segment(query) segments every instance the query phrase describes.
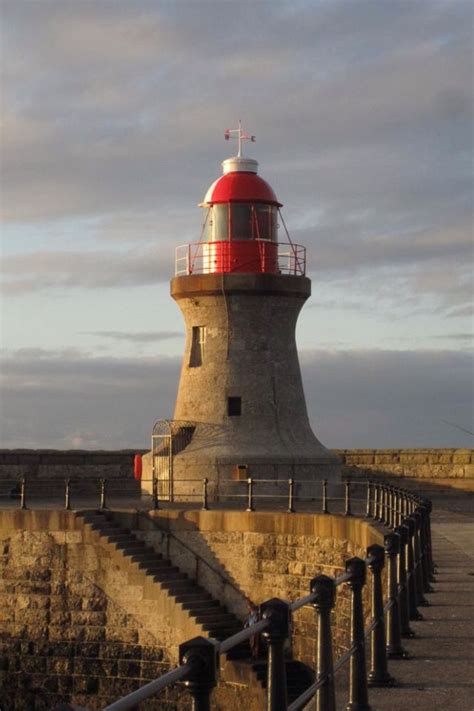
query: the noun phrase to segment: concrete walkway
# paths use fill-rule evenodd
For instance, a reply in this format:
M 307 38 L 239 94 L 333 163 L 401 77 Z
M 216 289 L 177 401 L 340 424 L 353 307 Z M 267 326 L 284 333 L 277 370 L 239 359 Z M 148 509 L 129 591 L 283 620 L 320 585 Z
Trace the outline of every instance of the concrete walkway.
M 404 647 L 414 657 L 409 660 L 391 661 L 388 668 L 400 685 L 391 689 L 370 689 L 370 703 L 374 711 L 425 711 L 474 711 L 474 496 L 459 492 L 456 496 L 433 495 L 429 492 L 433 502 L 432 527 L 434 556 L 438 569 L 433 593 L 426 596 L 430 603 L 429 607 L 419 608 L 425 619 L 419 622 L 410 623 L 417 635 L 416 639 L 404 640 Z

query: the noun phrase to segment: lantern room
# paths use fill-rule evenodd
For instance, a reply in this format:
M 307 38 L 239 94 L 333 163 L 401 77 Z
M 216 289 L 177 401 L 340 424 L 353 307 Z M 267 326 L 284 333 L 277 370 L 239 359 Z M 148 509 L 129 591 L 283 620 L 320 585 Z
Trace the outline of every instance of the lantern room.
M 287 235 L 288 241 L 282 244 L 278 240 L 279 221 L 283 222 L 279 210 L 282 205 L 277 199 L 272 187 L 257 174 L 258 164 L 256 160 L 242 156 L 242 140 L 256 138 L 243 132 L 239 122 L 239 129 L 225 131 L 225 138 L 237 137 L 239 144 L 238 155 L 222 161 L 223 175 L 210 186 L 200 206 L 204 211 L 204 216 L 200 242 L 183 246 L 177 249 L 176 274 L 237 272 L 244 273 L 288 273 L 305 275 L 305 248 L 293 244 Z

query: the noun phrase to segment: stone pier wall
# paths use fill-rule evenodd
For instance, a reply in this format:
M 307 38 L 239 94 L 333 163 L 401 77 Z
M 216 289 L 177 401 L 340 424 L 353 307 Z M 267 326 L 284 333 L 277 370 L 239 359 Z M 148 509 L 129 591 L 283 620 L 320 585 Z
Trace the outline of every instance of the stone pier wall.
M 311 579 L 320 574 L 337 576 L 343 572 L 345 561 L 354 556 L 365 558 L 367 547 L 373 543 L 383 544 L 383 535 L 361 519 L 334 515 L 272 513 L 262 512 L 178 511 L 165 510 L 146 514 L 120 514 L 123 524 L 133 529 L 136 535 L 161 552 L 223 602 L 235 614 L 245 619 L 247 597 L 257 604 L 274 597 L 292 601 L 309 593 Z M 292 644 L 294 657 L 314 668 L 317 629 L 314 610 L 304 607 L 295 614 Z M 337 603 L 333 618 L 333 634 L 337 656 L 349 648 L 349 598 L 346 586 L 338 586 L 337 591 Z M 370 575 L 365 590 L 365 610 L 369 614 Z
M 33 707 L 38 711 L 50 711 L 58 701 L 70 701 L 97 710 L 165 672 L 178 662 L 178 644 L 203 632 L 193 619 L 159 586 L 145 588 L 118 552 L 110 552 L 72 511 L 0 511 L 0 697 L 7 711 L 26 711 Z M 356 555 L 364 556 L 368 544 L 381 541 L 382 534 L 361 519 L 304 514 L 161 510 L 146 514 L 115 512 L 116 517 L 155 547 L 244 619 L 246 595 L 258 603 L 275 596 L 293 600 L 308 593 L 310 579 L 319 573 L 339 574 L 347 558 Z M 254 690 L 250 691 L 242 679 L 232 679 L 226 664 L 213 703 L 220 711 L 245 705 L 248 711 L 256 711 Z M 314 667 L 316 632 L 315 614 L 311 609 L 303 609 L 296 614 L 292 644 L 295 657 Z M 341 586 L 333 622 L 338 654 L 347 648 L 349 615 L 347 593 Z M 189 698 L 175 689 L 160 699 L 159 709 L 179 711 L 189 708 Z M 142 708 L 156 708 L 156 701 Z M 224 587 L 233 592 L 224 594 Z
M 355 467 L 356 474 L 368 476 L 373 475 L 415 479 L 422 479 L 424 485 L 427 483 L 464 489 L 470 491 L 474 490 L 474 449 L 443 449 L 429 448 L 427 449 L 374 449 L 334 450 L 342 458 L 343 466 L 343 475 L 351 474 L 351 469 Z
M 0 449 L 0 495 L 8 489 L 7 483 L 26 477 L 37 484 L 50 479 L 57 479 L 59 487 L 67 477 L 79 480 L 90 480 L 87 491 L 95 491 L 93 481 L 104 477 L 112 481 L 111 491 L 115 490 L 113 481 L 117 482 L 116 491 L 123 494 L 139 493 L 140 485 L 133 480 L 133 459 L 135 452 L 144 454 L 146 450 L 101 451 L 15 450 Z M 342 460 L 346 475 L 354 466 L 362 476 L 376 473 L 381 476 L 423 479 L 424 485 L 428 482 L 445 486 L 474 490 L 474 449 L 427 448 L 423 449 L 345 449 L 333 450 Z

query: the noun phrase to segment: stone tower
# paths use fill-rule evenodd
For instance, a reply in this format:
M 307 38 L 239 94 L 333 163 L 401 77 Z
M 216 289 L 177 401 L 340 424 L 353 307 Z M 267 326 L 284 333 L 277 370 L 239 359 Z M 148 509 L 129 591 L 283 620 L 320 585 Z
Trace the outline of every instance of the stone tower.
M 311 292 L 311 282 L 305 274 L 305 249 L 287 239 L 281 244 L 278 239 L 279 203 L 270 185 L 257 174 L 257 161 L 241 156 L 241 139 L 247 136 L 238 128 L 239 155 L 223 161 L 223 175 L 211 185 L 201 206 L 206 212 L 200 241 L 177 249 L 176 275 L 171 281 L 171 294 L 181 309 L 186 325 L 186 343 L 174 415 L 174 433 L 187 432 L 182 445 L 158 446 L 154 455 L 168 457 L 170 471 L 165 474 L 155 461 L 154 476 L 171 477 L 174 494 L 192 490 L 191 480 L 197 480 L 196 493 L 203 478 L 208 477 L 212 491 L 216 491 L 223 480 L 246 477 L 273 479 L 318 479 L 337 476 L 338 460 L 321 444 L 312 431 L 308 418 L 295 339 L 296 322 L 300 311 Z

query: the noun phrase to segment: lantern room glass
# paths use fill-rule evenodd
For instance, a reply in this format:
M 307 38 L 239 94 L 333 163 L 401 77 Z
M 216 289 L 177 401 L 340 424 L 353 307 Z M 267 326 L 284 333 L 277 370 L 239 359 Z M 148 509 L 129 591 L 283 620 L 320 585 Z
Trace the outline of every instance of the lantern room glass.
M 238 241 L 256 240 L 277 241 L 277 220 L 278 212 L 276 206 L 260 203 L 224 203 L 210 206 L 207 211 L 202 230 L 202 242 Z

